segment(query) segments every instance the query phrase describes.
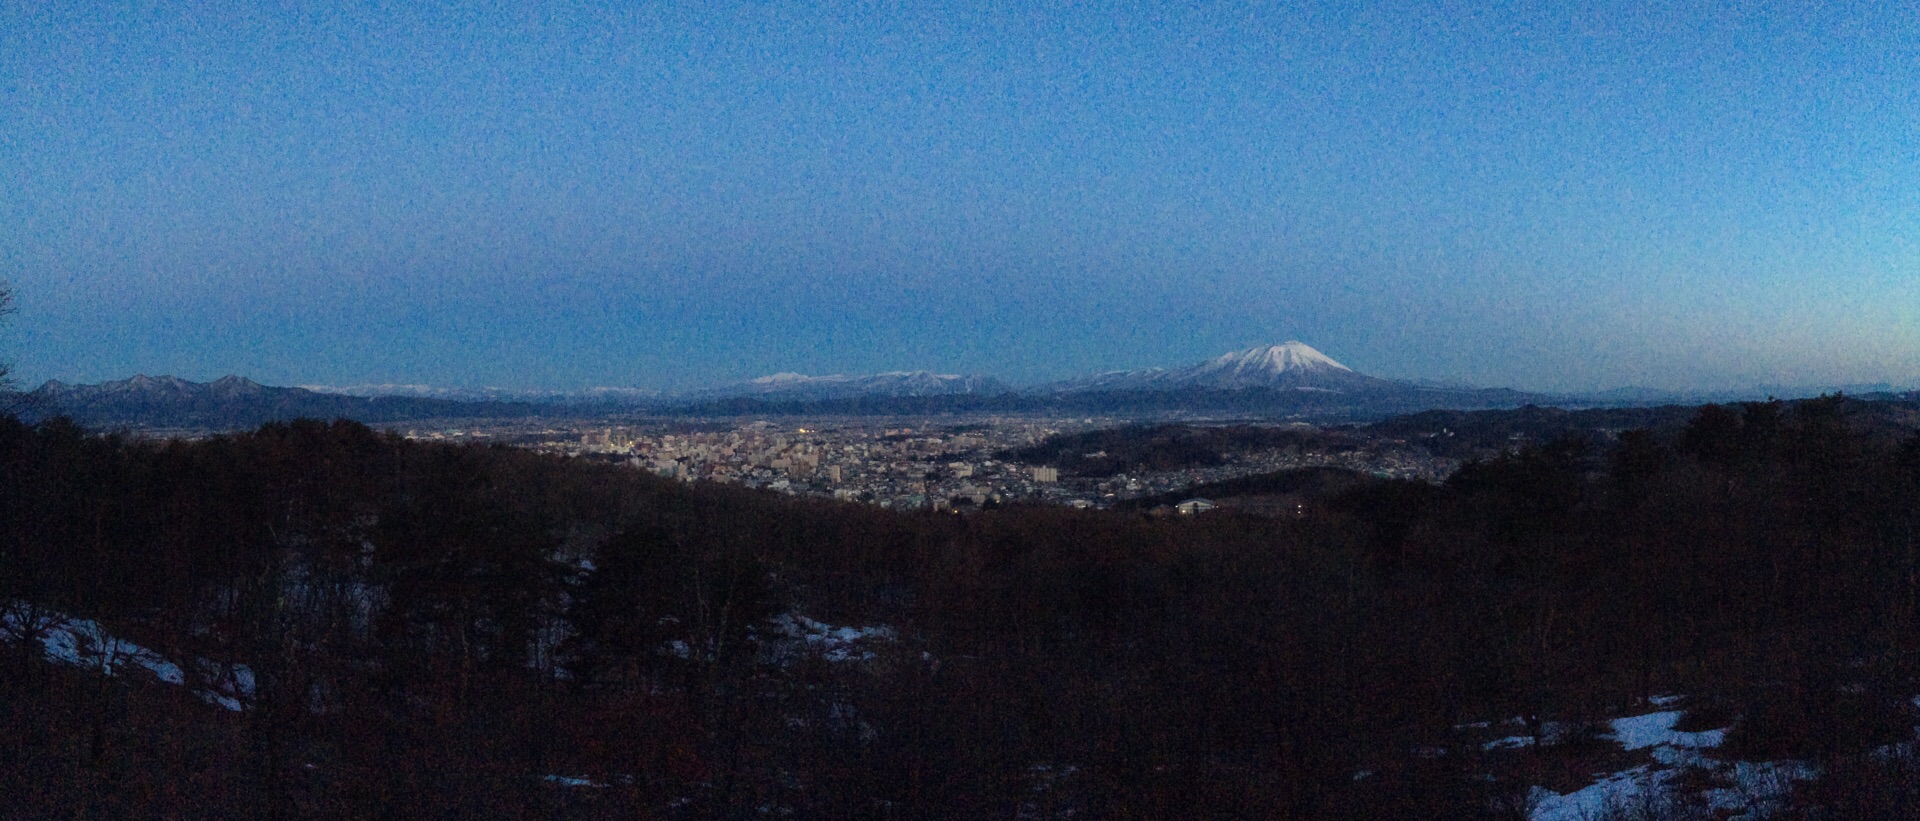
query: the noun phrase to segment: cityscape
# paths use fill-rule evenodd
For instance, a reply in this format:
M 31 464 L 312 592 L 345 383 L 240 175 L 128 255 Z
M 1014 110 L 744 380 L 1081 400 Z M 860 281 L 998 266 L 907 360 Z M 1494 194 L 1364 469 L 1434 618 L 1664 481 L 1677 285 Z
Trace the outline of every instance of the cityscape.
M 705 481 L 870 504 L 889 509 L 976 510 L 1007 503 L 1035 503 L 1098 509 L 1137 499 L 1173 494 L 1203 484 L 1308 467 L 1338 467 L 1375 477 L 1439 482 L 1459 467 L 1459 459 L 1436 456 L 1417 443 L 1379 437 L 1351 425 L 1331 429 L 1300 422 L 1273 425 L 1278 429 L 1322 434 L 1327 444 L 1307 450 L 1295 445 L 1229 452 L 1221 465 L 1092 477 L 1063 473 L 1059 467 L 1014 461 L 1006 453 L 1059 435 L 1126 426 L 1133 420 L 1113 418 L 994 417 L 948 418 L 832 418 L 815 421 L 654 420 L 615 425 L 598 420 L 505 423 L 468 421 L 445 427 L 400 426 L 391 429 L 417 440 L 501 442 L 556 455 L 606 461 L 688 482 Z

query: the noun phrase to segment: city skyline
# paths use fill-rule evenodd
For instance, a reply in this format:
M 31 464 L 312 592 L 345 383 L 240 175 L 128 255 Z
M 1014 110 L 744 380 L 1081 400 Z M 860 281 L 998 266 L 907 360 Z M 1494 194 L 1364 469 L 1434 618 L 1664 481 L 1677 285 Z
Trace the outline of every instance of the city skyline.
M 60 3 L 0 10 L 0 277 L 14 285 L 20 311 L 0 328 L 0 351 L 24 386 L 165 373 L 203 381 L 233 372 L 271 384 L 407 383 L 557 389 L 621 385 L 674 391 L 780 373 L 981 372 L 1023 385 L 1108 370 L 1186 364 L 1233 350 L 1298 338 L 1365 374 L 1547 391 L 1920 382 L 1920 156 L 1920 20 L 1869 4 L 1814 9 L 1509 5 L 1475 11 L 1400 2 L 1315 10 L 1227 3 L 1180 11 L 767 5 L 523 10 L 337 8 L 309 13 L 215 4 L 189 12 Z

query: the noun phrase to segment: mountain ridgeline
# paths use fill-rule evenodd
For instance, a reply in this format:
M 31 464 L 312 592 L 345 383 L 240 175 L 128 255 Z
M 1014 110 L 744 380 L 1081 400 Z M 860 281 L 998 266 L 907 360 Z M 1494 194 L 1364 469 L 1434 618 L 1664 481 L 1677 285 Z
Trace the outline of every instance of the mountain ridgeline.
M 143 376 L 92 385 L 67 385 L 53 380 L 14 400 L 29 420 L 63 415 L 88 425 L 166 428 L 237 429 L 302 418 L 352 419 L 366 424 L 437 418 L 512 418 L 538 415 L 542 407 L 523 402 L 472 402 L 404 396 L 361 397 L 317 392 L 303 388 L 266 386 L 241 377 L 229 376 L 203 384 L 177 378 Z
M 999 380 L 983 375 L 941 374 L 926 371 L 911 371 L 860 375 L 809 376 L 795 373 L 782 373 L 733 384 L 683 394 L 681 398 L 694 401 L 740 397 L 761 397 L 789 401 L 839 400 L 866 397 L 883 398 L 994 395 L 1010 392 L 1010 388 Z
M 991 376 L 908 371 L 863 375 L 811 376 L 783 373 L 738 383 L 672 394 L 633 388 L 597 388 L 581 391 L 516 391 L 492 388 L 457 389 L 410 385 L 268 387 L 234 375 L 203 384 L 171 377 L 144 377 L 86 386 L 49 382 L 12 400 L 31 419 L 65 415 L 87 424 L 115 427 L 234 429 L 297 418 L 345 418 L 372 423 L 458 418 L 576 417 L 615 413 L 679 416 L 914 415 L 1009 413 L 1180 417 L 1186 415 L 1358 422 L 1426 411 L 1467 411 L 1553 405 L 1598 406 L 1673 404 L 1671 393 L 1644 394 L 1647 401 L 1630 401 L 1617 392 L 1591 396 L 1538 394 L 1503 388 L 1474 388 L 1386 379 L 1359 373 L 1303 343 L 1294 341 L 1233 352 L 1184 367 L 1114 371 L 1016 389 Z
M 1118 371 L 1017 389 L 989 376 L 907 371 L 867 375 L 808 376 L 788 373 L 674 395 L 614 387 L 575 392 L 439 389 L 416 385 L 268 387 L 234 375 L 203 384 L 171 377 L 141 377 L 92 385 L 45 384 L 20 399 L 32 419 L 64 414 L 89 425 L 232 429 L 299 417 L 346 418 L 372 423 L 442 418 L 506 418 L 624 412 L 670 415 L 918 415 L 972 412 L 1173 415 L 1186 413 L 1336 419 L 1366 419 L 1435 408 L 1472 409 L 1514 407 L 1556 398 L 1504 389 L 1449 388 L 1377 378 L 1353 371 L 1301 342 L 1238 351 L 1183 368 Z

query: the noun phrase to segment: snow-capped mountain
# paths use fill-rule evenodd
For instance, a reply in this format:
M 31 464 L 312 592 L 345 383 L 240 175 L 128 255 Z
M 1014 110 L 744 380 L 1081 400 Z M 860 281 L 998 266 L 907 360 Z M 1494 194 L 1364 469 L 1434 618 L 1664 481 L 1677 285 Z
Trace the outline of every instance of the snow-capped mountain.
M 922 370 L 859 375 L 833 375 L 815 376 L 786 372 L 688 393 L 685 398 L 708 399 L 747 397 L 790 399 L 826 399 L 862 396 L 900 397 L 1006 393 L 1008 388 L 998 380 L 984 375 L 940 374 Z
M 1278 345 L 1260 346 L 1228 353 L 1181 369 L 1156 368 L 1110 372 L 1045 385 L 1042 389 L 1057 392 L 1111 391 L 1163 391 L 1197 389 L 1275 388 L 1314 391 L 1350 392 L 1383 389 L 1398 385 L 1393 381 L 1360 374 L 1301 341 L 1289 341 Z

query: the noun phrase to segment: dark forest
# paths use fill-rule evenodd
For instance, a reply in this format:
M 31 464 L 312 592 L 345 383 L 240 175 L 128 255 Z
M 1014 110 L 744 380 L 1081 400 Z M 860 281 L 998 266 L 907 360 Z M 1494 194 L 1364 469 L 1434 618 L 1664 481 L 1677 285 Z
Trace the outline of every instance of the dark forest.
M 910 513 L 664 480 L 634 470 L 501 447 L 414 443 L 352 422 L 295 421 L 189 443 L 94 434 L 68 421 L 0 419 L 0 601 L 11 613 L 0 638 L 0 816 L 79 817 L 1525 818 L 1528 787 L 1585 764 L 1579 743 L 1496 754 L 1458 728 L 1494 717 L 1583 727 L 1664 693 L 1685 693 L 1696 729 L 1727 725 L 1727 754 L 1816 761 L 1824 776 L 1795 790 L 1786 817 L 1907 817 L 1920 798 L 1915 761 L 1872 752 L 1913 735 L 1920 682 L 1920 435 L 1859 421 L 1886 416 L 1873 402 L 1828 398 L 1699 408 L 1681 425 L 1533 444 L 1468 464 L 1443 485 L 1368 479 L 1316 498 L 1303 518 L 1269 518 L 1224 510 L 1186 518 L 1015 505 L 976 514 Z M 54 614 L 86 619 L 183 664 L 184 685 L 44 661 L 41 631 Z M 243 664 L 252 680 L 237 711 L 202 698 Z

